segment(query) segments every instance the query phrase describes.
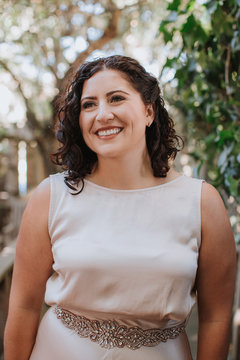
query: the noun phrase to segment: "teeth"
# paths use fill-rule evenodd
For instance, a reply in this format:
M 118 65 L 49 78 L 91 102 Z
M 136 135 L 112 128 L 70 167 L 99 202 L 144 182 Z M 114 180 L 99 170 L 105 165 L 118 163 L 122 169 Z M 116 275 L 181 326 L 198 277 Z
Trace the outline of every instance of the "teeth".
M 116 129 L 112 129 L 100 131 L 99 130 L 97 134 L 100 136 L 106 136 L 119 133 L 121 130 L 120 128 L 114 128 Z

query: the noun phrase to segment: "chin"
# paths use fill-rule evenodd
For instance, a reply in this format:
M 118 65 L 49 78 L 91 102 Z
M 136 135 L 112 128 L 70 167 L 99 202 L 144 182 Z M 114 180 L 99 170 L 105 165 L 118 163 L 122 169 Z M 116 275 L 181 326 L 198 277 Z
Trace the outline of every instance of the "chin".
M 116 158 L 120 156 L 119 152 L 110 151 L 108 152 L 101 152 L 97 153 L 97 157 L 99 158 L 106 159 L 112 159 Z
M 104 147 L 100 149 L 101 148 L 96 148 L 92 150 L 97 154 L 98 157 L 107 158 L 115 158 L 123 154 L 123 153 L 122 149 L 116 148 L 116 146 L 105 146 L 105 149 Z

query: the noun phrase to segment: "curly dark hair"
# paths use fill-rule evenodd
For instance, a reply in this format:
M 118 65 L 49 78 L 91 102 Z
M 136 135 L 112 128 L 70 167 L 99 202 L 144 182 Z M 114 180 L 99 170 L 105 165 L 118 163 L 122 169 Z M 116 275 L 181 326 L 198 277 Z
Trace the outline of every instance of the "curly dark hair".
M 140 95 L 145 105 L 153 105 L 154 111 L 154 120 L 150 127 L 146 127 L 146 142 L 148 151 L 150 158 L 154 176 L 159 177 L 166 177 L 169 168 L 169 160 L 175 158 L 177 153 L 181 148 L 183 141 L 180 136 L 176 135 L 173 121 L 170 117 L 164 105 L 164 101 L 161 96 L 159 84 L 157 79 L 146 71 L 136 60 L 129 57 L 117 55 L 115 55 L 86 62 L 79 67 L 72 82 L 65 93 L 63 101 L 55 101 L 55 112 L 57 115 L 57 127 L 56 136 L 61 145 L 57 151 L 51 155 L 51 159 L 55 164 L 60 165 L 66 172 L 65 181 L 69 188 L 76 190 L 73 185 L 77 185 L 82 179 L 82 185 L 84 186 L 83 180 L 86 175 L 91 173 L 93 168 L 97 161 L 97 155 L 86 145 L 81 132 L 79 124 L 79 117 L 81 109 L 80 104 L 84 82 L 100 71 L 108 69 L 119 71 L 129 82 Z

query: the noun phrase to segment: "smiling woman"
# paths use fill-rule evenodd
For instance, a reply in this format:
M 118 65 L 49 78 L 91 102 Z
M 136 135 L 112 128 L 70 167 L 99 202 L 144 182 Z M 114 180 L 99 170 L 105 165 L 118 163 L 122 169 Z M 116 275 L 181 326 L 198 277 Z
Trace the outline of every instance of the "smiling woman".
M 41 183 L 32 196 L 25 211 L 19 235 L 13 277 L 8 319 L 5 334 L 5 360 L 98 360 L 102 359 L 135 360 L 193 360 L 185 330 L 186 322 L 197 297 L 199 311 L 198 360 L 226 360 L 227 356 L 235 271 L 235 251 L 232 231 L 222 202 L 216 190 L 202 180 L 189 178 L 178 173 L 170 166 L 178 151 L 181 140 L 175 133 L 172 120 L 165 109 L 157 80 L 145 71 L 139 63 L 133 59 L 121 56 L 111 56 L 83 64 L 79 69 L 62 105 L 58 109 L 57 137 L 61 146 L 52 157 L 55 163 L 62 165 L 64 172 L 52 175 Z M 38 325 L 43 297 L 50 308 Z
M 98 165 L 102 158 L 108 157 L 118 159 L 123 157 L 136 156 L 133 152 L 143 152 L 146 147 L 146 143 L 145 134 L 147 125 L 151 126 L 154 116 L 152 105 L 145 105 L 140 95 L 122 75 L 119 71 L 109 70 L 104 70 L 97 73 L 84 83 L 82 94 L 81 109 L 79 120 L 81 132 L 88 147 L 96 153 L 98 158 Z
M 68 186 L 72 188 L 73 184 L 77 184 L 85 178 L 87 174 L 91 173 L 93 168 L 100 166 L 99 162 L 101 155 L 95 146 L 112 156 L 109 157 L 121 156 L 128 151 L 128 156 L 132 155 L 132 161 L 135 162 L 134 154 L 141 146 L 148 167 L 150 162 L 151 171 L 158 178 L 158 182 L 163 182 L 169 170 L 169 160 L 174 159 L 181 146 L 182 140 L 175 132 L 174 125 L 165 108 L 157 79 L 145 71 L 136 60 L 121 56 L 111 56 L 106 58 L 102 58 L 83 64 L 78 70 L 66 96 L 64 103 L 58 106 L 59 122 L 57 132 L 57 139 L 63 144 L 52 157 L 54 162 L 61 165 L 69 171 L 65 179 Z M 95 133 L 99 130 L 108 132 L 108 138 L 106 133 Z M 109 134 L 109 130 L 116 132 L 118 135 Z

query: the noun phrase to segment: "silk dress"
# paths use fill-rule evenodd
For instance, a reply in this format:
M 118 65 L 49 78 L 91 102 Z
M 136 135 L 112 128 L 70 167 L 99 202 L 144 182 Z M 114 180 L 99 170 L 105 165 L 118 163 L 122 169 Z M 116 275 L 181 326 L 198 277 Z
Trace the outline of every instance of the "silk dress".
M 52 276 L 47 280 L 45 301 L 50 307 L 41 321 L 30 360 L 148 360 L 191 360 L 192 356 L 185 330 L 176 337 L 152 346 L 141 346 L 134 350 L 125 346 L 121 348 L 115 346 L 111 348 L 102 347 L 97 341 L 93 341 L 88 337 L 83 337 L 56 316 L 56 307 L 60 306 L 76 316 L 82 316 L 91 321 L 116 321 L 119 326 L 147 329 L 170 329 L 186 323 L 195 302 L 195 292 L 194 287 L 198 263 L 199 248 L 201 243 L 201 194 L 202 180 L 190 178 L 183 175 L 167 183 L 149 188 L 130 190 L 118 190 L 106 188 L 85 180 L 83 191 L 75 196 L 64 182 L 64 173 L 50 175 L 50 191 L 49 230 L 54 261 Z

